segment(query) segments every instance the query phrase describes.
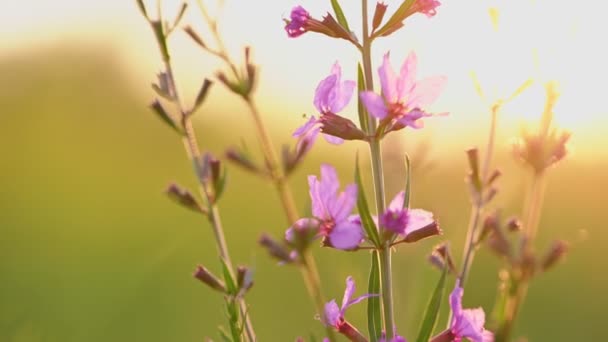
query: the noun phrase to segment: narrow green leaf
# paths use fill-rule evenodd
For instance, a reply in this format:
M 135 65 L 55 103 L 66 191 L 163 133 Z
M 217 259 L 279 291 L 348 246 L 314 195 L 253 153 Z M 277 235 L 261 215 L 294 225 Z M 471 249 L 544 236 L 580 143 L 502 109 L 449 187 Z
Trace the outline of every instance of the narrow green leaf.
M 437 321 L 437 319 L 445 291 L 446 281 L 448 271 L 448 267 L 444 267 L 441 276 L 429 302 L 425 311 L 424 318 L 421 325 L 420 331 L 416 342 L 428 342 L 435 328 Z
M 382 333 L 381 310 L 380 296 L 378 296 L 367 298 L 368 308 L 367 306 L 368 322 L 368 327 L 370 342 L 377 342 Z M 368 293 L 373 294 L 380 294 L 380 278 L 378 260 L 378 255 L 377 251 L 373 251 L 372 255 L 370 272 L 368 286 Z
M 355 176 L 355 180 L 357 187 L 357 205 L 362 224 L 366 232 L 368 237 L 372 242 L 375 246 L 380 247 L 380 240 L 376 226 L 376 225 L 370 213 L 366 198 L 365 193 L 360 174 L 358 159 L 358 154 L 356 159 Z
M 338 0 L 331 0 L 331 4 L 335 13 L 337 19 L 339 23 L 346 31 L 350 33 L 350 30 L 348 25 L 347 20 L 339 3 Z
M 219 332 L 220 336 L 224 342 L 232 342 L 232 340 L 228 334 L 224 329 L 223 327 L 219 327 Z
M 227 290 L 230 295 L 236 295 L 237 291 L 237 287 L 232 275 L 228 267 L 228 266 L 223 258 L 220 258 L 220 259 L 222 266 L 224 281 L 226 285 Z
M 161 21 L 157 20 L 150 22 L 158 44 L 163 61 L 168 62 L 170 59 L 170 57 L 167 45 L 165 30 Z
M 409 155 L 405 154 L 406 178 L 405 192 L 404 203 L 404 208 L 410 209 L 411 187 L 411 165 Z
M 143 0 L 136 0 L 138 6 L 143 16 L 147 19 L 148 17 L 147 11 L 143 2 Z
M 181 21 L 183 18 L 186 11 L 188 7 L 188 5 L 185 1 L 181 6 L 175 19 L 174 20 L 172 28 L 173 29 L 178 26 Z
M 358 112 L 360 124 L 361 129 L 366 132 L 369 132 L 369 117 L 366 110 L 364 105 L 359 96 L 357 96 L 358 104 Z M 365 81 L 364 77 L 363 70 L 360 63 L 358 65 L 358 78 L 357 76 L 358 84 L 358 90 L 357 94 L 366 89 L 365 85 Z

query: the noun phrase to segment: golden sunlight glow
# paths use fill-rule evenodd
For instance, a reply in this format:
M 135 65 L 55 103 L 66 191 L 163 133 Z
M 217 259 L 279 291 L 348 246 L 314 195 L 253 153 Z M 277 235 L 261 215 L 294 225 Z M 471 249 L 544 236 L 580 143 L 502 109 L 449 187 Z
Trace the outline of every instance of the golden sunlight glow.
M 608 123 L 601 84 L 608 78 L 605 62 L 608 58 L 608 50 L 599 48 L 601 32 L 608 32 L 608 24 L 598 11 L 573 11 L 571 2 L 544 0 L 489 1 L 485 0 L 461 1 L 445 0 L 434 18 L 429 19 L 422 15 L 408 19 L 405 29 L 376 43 L 373 59 L 377 64 L 383 54 L 390 49 L 394 66 L 399 64 L 413 48 L 419 56 L 421 77 L 437 74 L 447 75 L 450 81 L 445 93 L 434 107 L 439 111 L 449 111 L 450 115 L 445 121 L 429 123 L 431 134 L 444 137 L 464 137 L 462 128 L 485 127 L 487 113 L 483 102 L 475 92 L 469 73 L 475 72 L 488 102 L 506 97 L 530 78 L 536 82 L 504 108 L 504 118 L 514 127 L 525 121 L 539 121 L 544 103 L 543 84 L 551 80 L 559 82 L 561 96 L 555 109 L 555 124 L 573 132 L 572 142 L 578 149 L 596 153 L 599 139 L 605 144 L 602 128 Z M 301 119 L 300 113 L 313 111 L 311 100 L 316 83 L 325 75 L 336 60 L 340 61 L 345 74 L 355 75 L 358 51 L 343 41 L 335 41 L 309 33 L 297 39 L 287 39 L 281 18 L 287 17 L 292 6 L 302 4 L 314 17 L 320 17 L 331 8 L 329 1 L 309 0 L 263 3 L 244 0 L 226 0 L 222 15 L 221 27 L 231 52 L 236 56 L 242 56 L 241 46 L 249 44 L 254 47 L 254 58 L 261 65 L 262 79 L 260 101 L 267 109 L 290 119 L 290 127 L 295 127 Z M 6 47 L 17 50 L 34 46 L 79 41 L 117 48 L 120 56 L 126 56 L 135 77 L 148 77 L 158 66 L 154 42 L 133 0 L 105 0 L 93 1 L 65 0 L 41 1 L 7 1 L 0 4 L 0 20 L 8 30 L 0 31 L 0 38 Z M 215 59 L 203 55 L 184 35 L 175 35 L 172 47 L 183 89 L 195 89 L 203 76 L 212 74 L 220 65 Z M 360 5 L 358 1 L 341 1 L 354 32 L 360 32 Z M 202 32 L 203 27 L 196 3 L 192 0 L 190 13 L 184 19 Z M 179 7 L 180 0 L 164 0 L 163 9 L 170 17 Z M 388 0 L 389 16 L 401 1 Z M 155 8 L 155 1 L 149 1 L 149 8 Z M 212 5 L 218 1 L 207 0 Z

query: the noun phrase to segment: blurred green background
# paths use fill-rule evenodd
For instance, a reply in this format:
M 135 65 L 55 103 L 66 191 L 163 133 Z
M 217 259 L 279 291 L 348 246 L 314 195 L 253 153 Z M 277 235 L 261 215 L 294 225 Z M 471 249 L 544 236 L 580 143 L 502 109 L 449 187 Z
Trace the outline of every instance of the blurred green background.
M 209 225 L 202 217 L 178 207 L 166 198 L 162 191 L 171 180 L 194 189 L 195 183 L 180 140 L 147 109 L 152 94 L 148 87 L 154 76 L 134 69 L 135 64 L 112 45 L 80 42 L 35 46 L 0 55 L 0 73 L 4 80 L 0 97 L 0 342 L 61 341 L 202 341 L 205 336 L 217 339 L 217 326 L 225 324 L 221 297 L 190 277 L 199 262 L 218 272 L 219 266 Z M 543 252 L 551 240 L 561 238 L 571 241 L 569 257 L 553 271 L 536 278 L 517 325 L 516 336 L 526 336 L 531 341 L 605 341 L 602 313 L 608 305 L 605 282 L 608 259 L 601 254 L 608 240 L 603 228 L 607 164 L 604 140 L 582 154 L 575 154 L 551 171 L 537 247 Z M 421 315 L 439 274 L 426 261 L 426 254 L 439 242 L 448 239 L 459 261 L 470 207 L 463 179 L 466 172 L 465 147 L 482 143 L 487 117 L 466 117 L 476 123 L 457 137 L 428 134 L 419 138 L 391 139 L 385 145 L 389 197 L 403 187 L 403 153 L 407 151 L 414 157 L 413 206 L 434 211 L 446 235 L 399 248 L 394 259 L 396 308 L 400 333 L 412 339 L 417 333 Z M 255 267 L 255 286 L 248 296 L 252 318 L 261 341 L 293 341 L 297 336 L 322 335 L 322 325 L 316 320 L 298 271 L 292 267 L 278 266 L 255 242 L 262 231 L 281 237 L 286 225 L 272 186 L 230 166 L 228 187 L 221 206 L 228 242 L 234 261 Z M 217 86 L 209 103 L 194 119 L 203 149 L 219 154 L 242 137 L 255 151 L 255 139 L 245 107 Z M 367 252 L 347 253 L 318 247 L 315 251 L 326 297 L 341 299 L 346 276 L 352 275 L 359 286 L 359 293 L 365 291 L 369 261 Z M 317 172 L 321 162 L 333 162 L 341 172 L 342 182 L 351 182 L 355 152 L 366 155 L 365 145 L 354 143 L 336 149 L 321 142 L 291 180 L 302 213 L 308 205 L 305 175 Z M 496 164 L 505 172 L 497 202 L 507 214 L 517 214 L 528 183 L 526 171 L 515 163 L 508 152 L 508 138 L 518 131 L 510 128 L 502 134 Z M 465 306 L 481 305 L 489 312 L 495 293 L 500 262 L 485 249 L 477 257 L 465 298 Z M 265 120 L 271 124 L 275 143 L 291 142 L 290 133 L 298 123 L 285 118 L 311 109 L 266 100 Z M 365 305 L 354 306 L 348 313 L 349 319 L 365 330 Z M 145 63 L 157 65 L 157 54 L 147 56 Z M 148 35 L 142 21 L 130 23 Z M 278 80 L 282 76 L 271 73 L 272 64 L 262 67 Z M 151 35 L 144 43 L 153 46 Z M 448 315 L 445 309 L 440 327 Z M 259 96 L 272 99 L 268 92 Z

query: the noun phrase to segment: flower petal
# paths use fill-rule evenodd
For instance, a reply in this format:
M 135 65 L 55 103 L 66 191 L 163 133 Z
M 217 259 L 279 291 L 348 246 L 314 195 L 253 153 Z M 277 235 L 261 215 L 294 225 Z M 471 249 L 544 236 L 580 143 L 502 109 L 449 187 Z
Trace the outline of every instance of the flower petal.
M 333 247 L 338 249 L 345 250 L 351 250 L 356 248 L 363 240 L 364 234 L 361 225 L 354 222 L 347 221 L 343 221 L 336 224 L 329 235 L 329 241 Z
M 335 328 L 338 324 L 342 315 L 340 309 L 335 301 L 336 300 L 331 300 L 330 302 L 326 303 L 324 310 L 324 323 L 329 326 L 334 326 Z
M 413 87 L 407 100 L 406 106 L 409 108 L 422 108 L 434 102 L 443 90 L 447 82 L 447 78 L 443 76 L 436 76 L 434 77 L 430 77 L 417 82 Z
M 398 101 L 397 95 L 398 97 L 397 89 L 396 85 L 397 77 L 394 71 L 390 62 L 390 53 L 385 53 L 383 60 L 383 64 L 379 67 L 378 71 L 380 79 L 382 93 L 389 103 L 394 103 Z
M 433 217 L 433 213 L 422 209 L 410 209 L 408 212 L 408 221 L 407 225 L 405 229 L 405 235 L 407 235 L 424 228 L 436 222 Z
M 320 182 L 315 175 L 309 175 L 308 178 L 309 190 L 309 194 L 311 199 L 311 203 L 313 216 L 323 220 L 329 218 L 329 215 L 321 198 L 319 190 L 320 186 Z
M 313 130 L 318 121 L 316 117 L 315 116 L 311 116 L 309 120 L 303 125 L 299 127 L 293 132 L 292 137 L 299 138 L 306 135 Z
M 350 301 L 356 288 L 355 283 L 351 276 L 348 276 L 346 280 L 346 285 L 341 308 L 342 314 L 350 302 Z
M 328 143 L 335 145 L 339 145 L 343 143 L 344 141 L 344 139 L 338 137 L 332 136 L 328 134 L 323 134 L 323 136 Z
M 343 110 L 346 105 L 350 102 L 356 86 L 356 81 L 348 80 L 337 84 L 337 88 L 336 90 L 335 97 L 329 105 L 331 113 L 338 113 Z
M 408 56 L 404 62 L 401 68 L 399 77 L 396 84 L 397 92 L 397 97 L 400 101 L 410 97 L 410 94 L 414 86 L 417 72 L 417 58 L 416 53 L 412 51 Z
M 379 95 L 373 92 L 369 91 L 364 91 L 359 94 L 361 100 L 370 114 L 379 119 L 383 119 L 387 116 L 388 112 L 384 99 Z
M 389 205 L 388 209 L 393 211 L 402 210 L 404 207 L 405 192 L 401 191 L 395 196 Z
M 462 299 L 463 293 L 464 291 L 462 287 L 460 287 L 460 282 L 461 281 L 457 280 L 454 289 L 450 295 L 449 302 L 450 300 L 450 305 L 453 315 L 453 320 L 461 316 L 462 314 Z
M 330 110 L 329 100 L 335 90 L 336 85 L 338 80 L 338 75 L 332 74 L 327 77 L 320 82 L 317 87 L 315 91 L 315 96 L 313 102 L 319 113 L 324 113 Z
M 339 222 L 346 221 L 356 205 L 357 197 L 357 187 L 354 183 L 346 186 L 344 192 L 341 193 L 336 200 L 328 204 L 328 209 L 334 221 Z

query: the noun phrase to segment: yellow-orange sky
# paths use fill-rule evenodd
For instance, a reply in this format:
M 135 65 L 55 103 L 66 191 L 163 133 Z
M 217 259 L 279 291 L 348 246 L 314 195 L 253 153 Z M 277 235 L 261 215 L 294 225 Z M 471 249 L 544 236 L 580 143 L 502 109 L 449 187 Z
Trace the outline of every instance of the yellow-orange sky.
M 470 71 L 475 71 L 489 97 L 505 96 L 531 76 L 540 82 L 504 110 L 505 121 L 513 133 L 521 122 L 539 117 L 544 101 L 541 83 L 548 80 L 558 80 L 562 95 L 555 110 L 558 124 L 575 133 L 572 142 L 578 154 L 608 156 L 604 134 L 608 111 L 605 106 L 604 83 L 608 76 L 608 49 L 603 48 L 602 32 L 608 32 L 608 24 L 601 16 L 601 6 L 594 7 L 592 2 L 586 2 L 584 7 L 571 1 L 540 0 L 486 1 L 479 0 L 459 1 L 445 0 L 433 19 L 420 15 L 407 21 L 406 27 L 391 37 L 378 41 L 373 52 L 376 65 L 385 51 L 392 50 L 393 65 L 398 65 L 412 48 L 417 51 L 420 64 L 420 75 L 444 74 L 449 77 L 449 86 L 433 108 L 439 111 L 449 111 L 452 115 L 428 123 L 430 133 L 444 141 L 451 137 L 464 136 L 468 130 L 484 128 L 484 107 L 474 91 L 469 77 Z M 314 34 L 308 34 L 298 39 L 287 39 L 281 18 L 287 17 L 292 6 L 300 3 L 318 18 L 331 8 L 328 0 L 271 1 L 225 0 L 222 29 L 231 51 L 240 53 L 239 46 L 253 44 L 256 62 L 263 68 L 259 101 L 274 113 L 291 117 L 290 128 L 295 127 L 301 119 L 298 114 L 314 111 L 311 102 L 316 83 L 326 75 L 331 65 L 338 59 L 346 74 L 355 75 L 358 52 L 344 41 L 336 41 Z M 159 65 L 154 41 L 133 0 L 34 0 L 34 1 L 0 1 L 0 39 L 4 51 L 14 51 L 71 42 L 100 47 L 100 52 L 109 47 L 130 66 L 134 76 L 149 80 Z M 220 65 L 213 59 L 205 56 L 180 32 L 174 36 L 172 47 L 182 87 L 191 97 L 202 76 L 211 74 Z M 360 32 L 360 1 L 342 0 L 342 4 L 354 32 Z M 500 9 L 500 23 L 498 32 L 493 30 L 488 13 L 490 6 Z M 202 28 L 200 16 L 193 0 L 191 10 L 185 21 Z M 175 12 L 179 0 L 164 0 L 166 12 Z M 389 14 L 400 4 L 399 0 L 387 0 Z M 153 9 L 156 1 L 149 1 Z

